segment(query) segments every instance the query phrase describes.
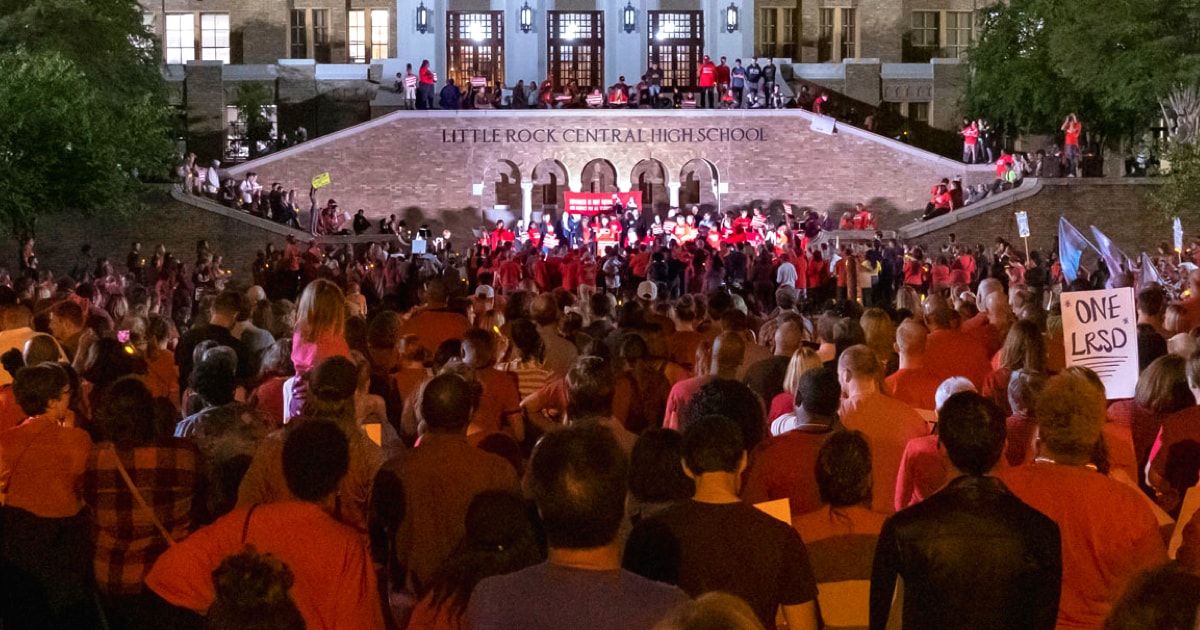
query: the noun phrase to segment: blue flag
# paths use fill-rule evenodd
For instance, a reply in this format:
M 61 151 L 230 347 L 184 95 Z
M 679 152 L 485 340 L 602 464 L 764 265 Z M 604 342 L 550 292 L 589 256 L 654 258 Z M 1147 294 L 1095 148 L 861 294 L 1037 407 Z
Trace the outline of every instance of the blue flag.
M 1151 283 L 1157 283 L 1162 286 L 1162 281 L 1157 269 L 1149 255 L 1143 251 L 1140 258 L 1140 269 L 1138 285 L 1139 289 L 1144 288 Z
M 1095 248 L 1065 217 L 1060 216 L 1059 229 L 1059 258 L 1063 275 L 1068 283 L 1075 281 L 1078 276 L 1081 257 L 1085 247 Z
M 1109 270 L 1111 276 L 1115 276 L 1128 269 L 1127 258 L 1106 235 L 1093 225 L 1090 228 L 1096 240 L 1096 249 L 1105 262 Z

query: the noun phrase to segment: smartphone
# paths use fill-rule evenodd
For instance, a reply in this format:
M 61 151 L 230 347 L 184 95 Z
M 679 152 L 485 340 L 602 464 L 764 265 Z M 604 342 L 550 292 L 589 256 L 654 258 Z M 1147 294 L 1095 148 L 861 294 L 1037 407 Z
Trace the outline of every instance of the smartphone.
M 122 343 L 129 343 L 130 339 L 130 330 L 120 330 L 117 334 L 118 341 Z

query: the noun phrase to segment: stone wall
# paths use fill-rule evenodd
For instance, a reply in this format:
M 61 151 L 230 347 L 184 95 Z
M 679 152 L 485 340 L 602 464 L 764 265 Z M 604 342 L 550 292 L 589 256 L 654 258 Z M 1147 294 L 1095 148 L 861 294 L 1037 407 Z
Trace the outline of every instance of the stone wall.
M 699 189 L 701 204 L 726 208 L 756 202 L 783 201 L 806 207 L 837 211 L 862 200 L 882 212 L 917 209 L 926 203 L 931 185 L 944 177 L 962 176 L 967 184 L 991 180 L 990 167 L 964 165 L 856 128 L 840 127 L 833 136 L 812 130 L 813 114 L 799 110 L 677 111 L 627 110 L 399 112 L 230 169 L 234 178 L 255 170 L 264 184 L 277 181 L 303 192 L 313 177 L 328 170 L 334 183 L 319 192 L 322 201 L 334 196 L 344 208 L 364 208 L 373 219 L 414 206 L 430 216 L 466 208 L 492 208 L 496 202 L 520 198 L 520 185 L 529 185 L 535 215 L 541 208 L 542 188 L 553 174 L 572 191 L 590 190 L 591 182 L 581 182 L 586 166 L 613 174 L 618 190 L 636 188 L 635 168 L 652 170 L 667 189 L 682 185 L 684 191 Z M 503 175 L 511 187 L 497 190 Z M 655 205 L 665 205 L 670 199 L 658 198 Z
M 1028 243 L 1031 248 L 1047 250 L 1053 246 L 1058 233 L 1059 216 L 1064 216 L 1092 241 L 1090 226 L 1095 225 L 1128 255 L 1133 256 L 1142 251 L 1153 252 L 1160 242 L 1171 240 L 1171 223 L 1148 205 L 1148 194 L 1159 184 L 1156 180 L 1138 179 L 1041 179 L 1043 187 L 1037 194 L 1006 207 L 967 219 L 912 240 L 930 246 L 938 246 L 946 242 L 950 233 L 956 234 L 958 242 L 973 245 L 977 243 L 992 244 L 998 237 L 1020 246 L 1014 212 L 1022 210 L 1028 213 L 1031 235 Z M 1184 229 L 1189 238 L 1199 226 L 1185 223 Z M 896 218 L 885 227 L 898 228 L 904 223 Z

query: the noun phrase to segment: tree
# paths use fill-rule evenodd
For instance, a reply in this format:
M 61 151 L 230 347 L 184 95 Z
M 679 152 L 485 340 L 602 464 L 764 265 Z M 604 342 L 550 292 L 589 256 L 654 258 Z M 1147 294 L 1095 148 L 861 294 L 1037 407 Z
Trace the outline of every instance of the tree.
M 1090 133 L 1104 144 L 1114 147 L 1143 133 L 1159 116 L 1158 100 L 1174 83 L 1196 76 L 1200 65 L 1200 0 L 1012 0 L 983 10 L 977 44 L 968 54 L 969 72 L 964 106 L 970 114 L 989 117 L 1011 133 L 1056 133 L 1067 112 L 1076 112 Z
M 139 194 L 144 188 L 142 177 L 165 176 L 171 153 L 170 118 L 155 40 L 142 26 L 140 10 L 134 0 L 0 0 L 0 121 L 0 198 L 6 201 L 0 207 L 15 235 L 33 234 L 38 214 L 61 212 L 131 211 L 139 207 Z

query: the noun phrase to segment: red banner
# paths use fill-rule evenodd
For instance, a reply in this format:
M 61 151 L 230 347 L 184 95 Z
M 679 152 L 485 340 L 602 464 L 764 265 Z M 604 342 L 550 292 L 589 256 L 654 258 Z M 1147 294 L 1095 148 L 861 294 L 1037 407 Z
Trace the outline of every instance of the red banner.
M 642 202 L 641 191 L 633 191 L 629 192 L 603 193 L 580 193 L 568 192 L 564 193 L 566 212 L 570 213 L 593 216 L 612 212 L 613 206 L 618 203 L 625 209 L 632 209 L 640 211 Z

